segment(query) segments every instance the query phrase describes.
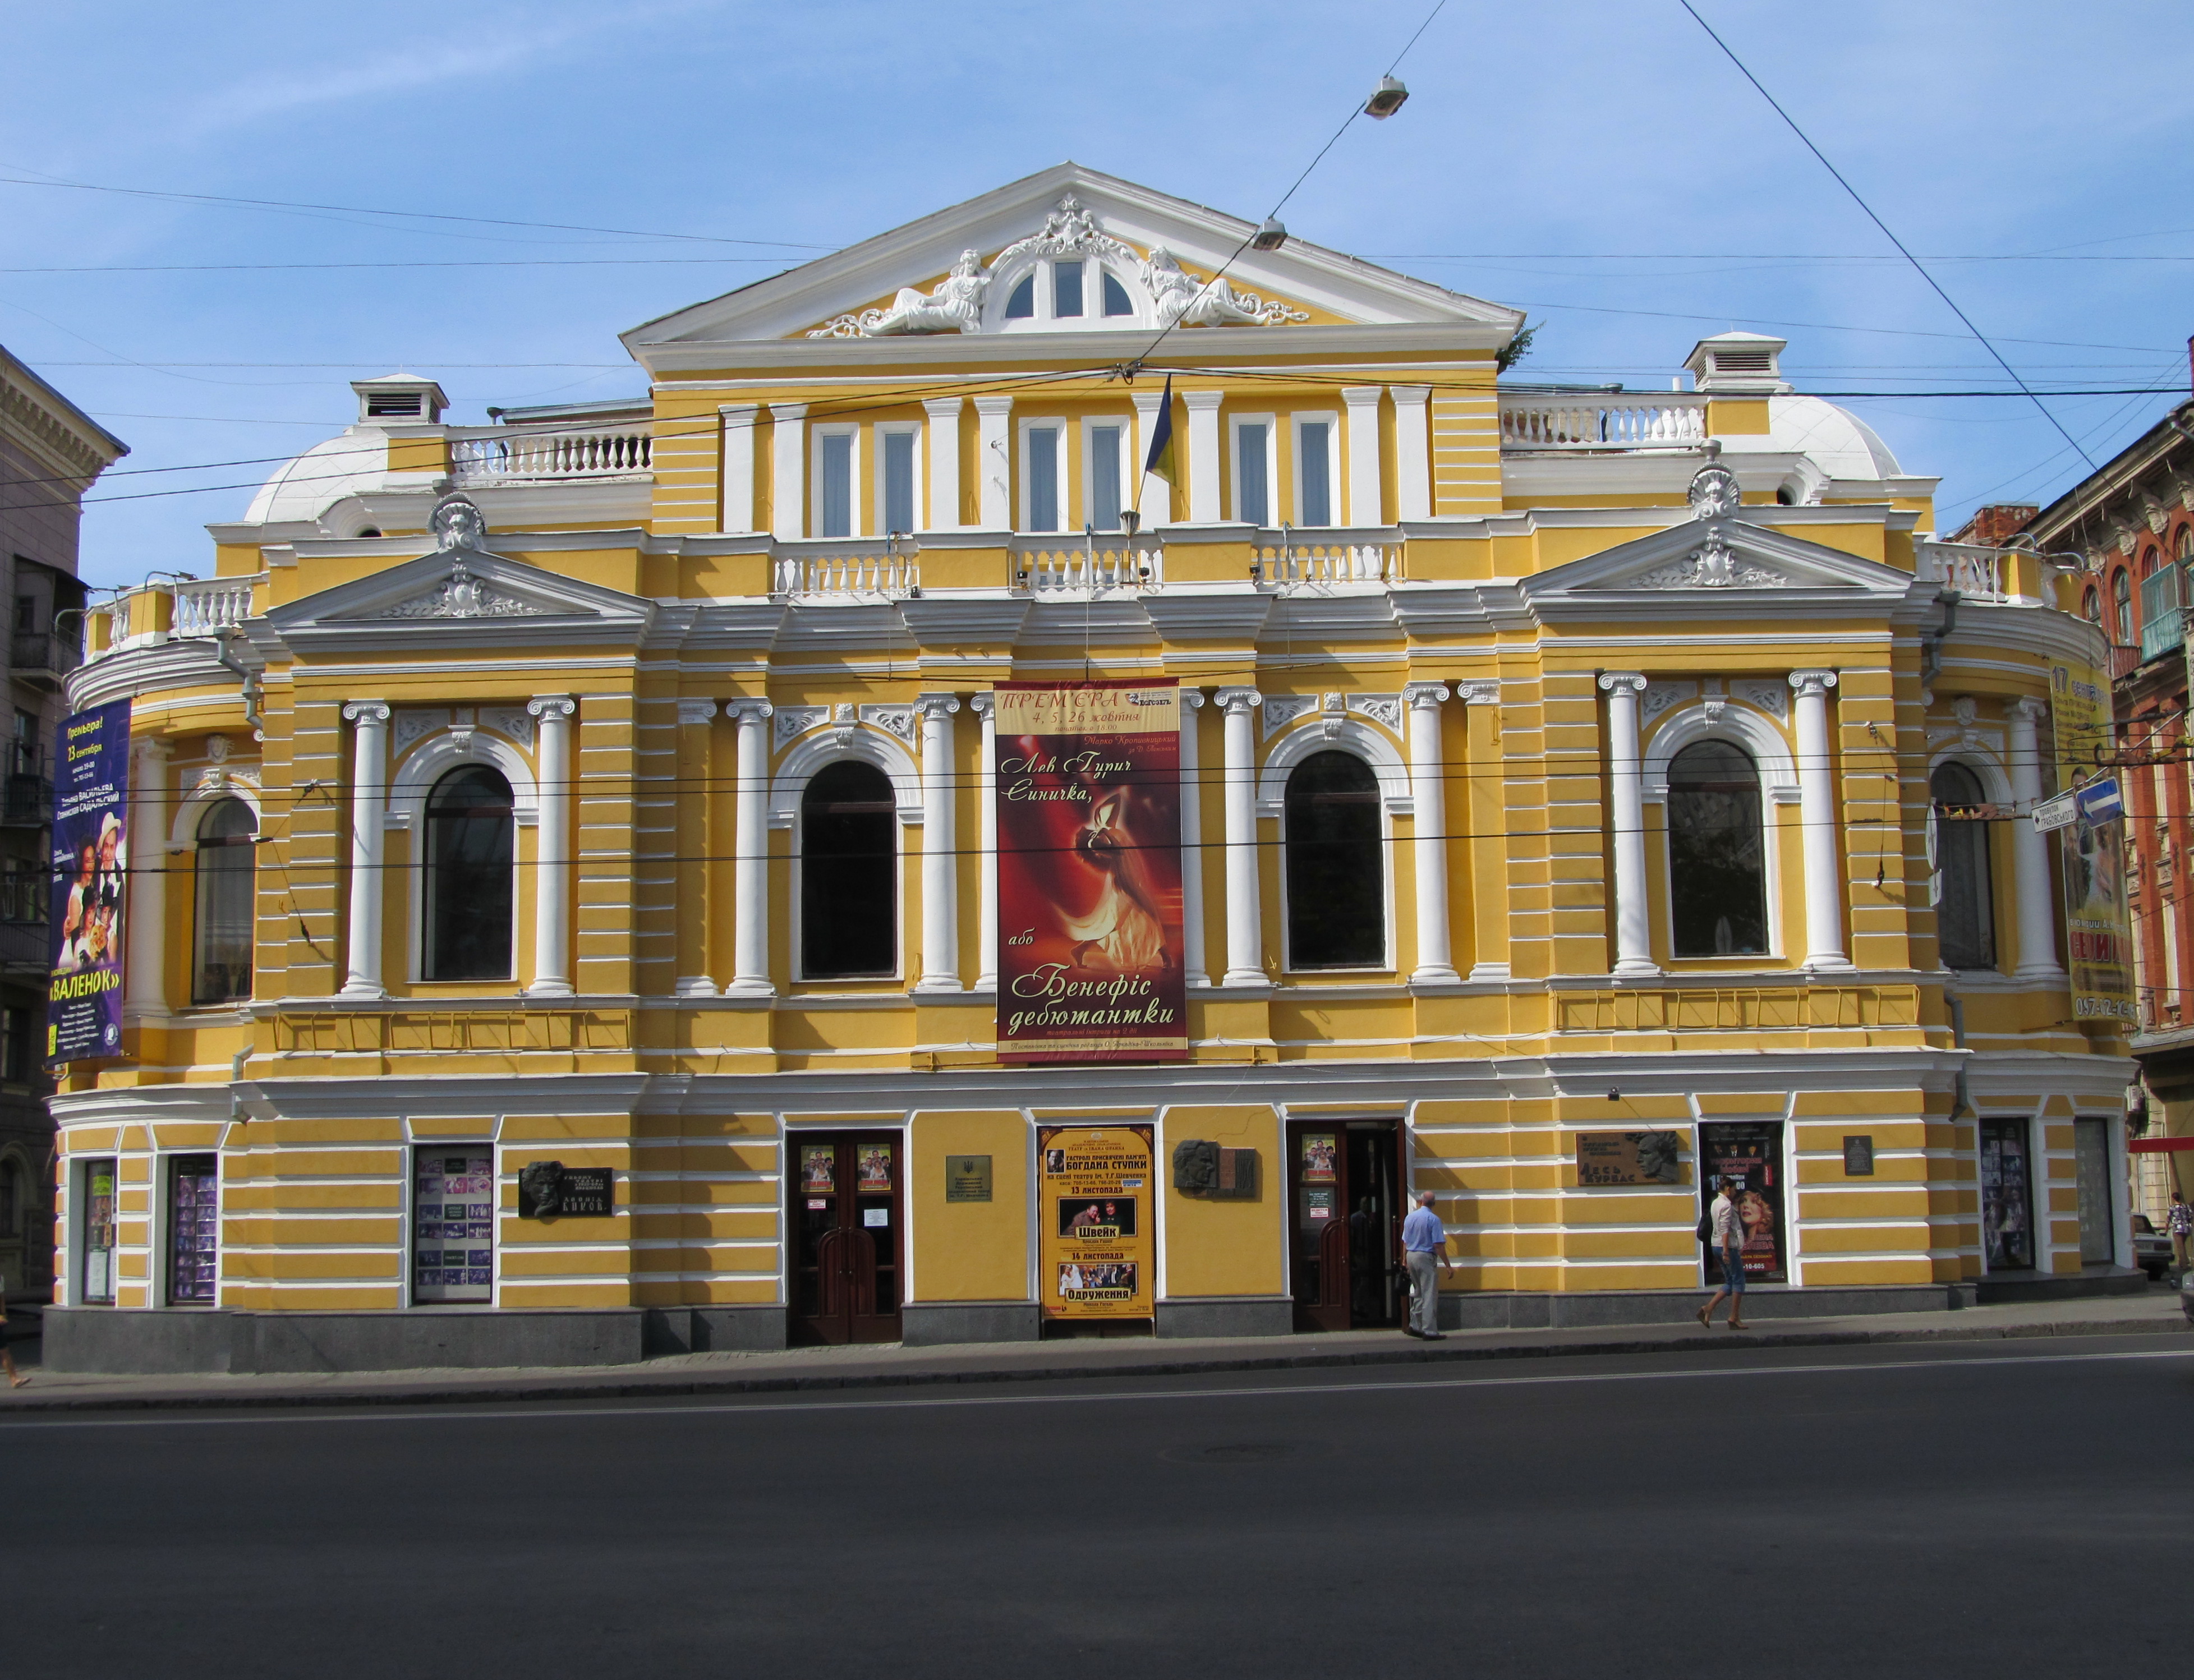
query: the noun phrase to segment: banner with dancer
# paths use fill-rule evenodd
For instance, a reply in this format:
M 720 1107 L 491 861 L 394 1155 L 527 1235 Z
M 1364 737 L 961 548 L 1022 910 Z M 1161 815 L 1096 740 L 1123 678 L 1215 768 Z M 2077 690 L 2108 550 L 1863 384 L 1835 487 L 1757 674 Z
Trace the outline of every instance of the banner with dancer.
M 129 866 L 128 807 L 131 703 L 124 701 L 68 716 L 60 728 L 55 757 L 55 807 L 51 834 L 51 921 L 55 938 L 49 978 L 46 1061 L 49 1064 L 120 1054 L 123 997 L 123 883 Z
M 1179 749 L 1181 711 L 1178 687 L 1122 682 L 1052 685 L 1009 685 L 996 689 L 999 1060 L 1009 1064 L 1174 1061 L 1187 1059 L 1182 939 Z

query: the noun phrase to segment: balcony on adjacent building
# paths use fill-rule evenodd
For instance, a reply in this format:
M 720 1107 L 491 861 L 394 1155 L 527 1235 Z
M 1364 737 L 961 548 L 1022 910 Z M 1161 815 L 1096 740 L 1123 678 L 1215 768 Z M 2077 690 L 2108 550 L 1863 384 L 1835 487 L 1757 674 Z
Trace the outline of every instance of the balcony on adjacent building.
M 0 829 L 44 828 L 50 823 L 53 806 L 53 784 L 39 767 L 12 771 L 0 783 Z
M 2186 587 L 2185 569 L 2176 565 L 2167 565 L 2140 583 L 2140 660 L 2143 664 L 2181 649 L 2185 644 Z
M 60 636 L 49 632 L 16 631 L 10 638 L 10 667 L 14 678 L 49 691 L 60 690 L 69 674 L 82 662 L 81 648 L 75 638 Z

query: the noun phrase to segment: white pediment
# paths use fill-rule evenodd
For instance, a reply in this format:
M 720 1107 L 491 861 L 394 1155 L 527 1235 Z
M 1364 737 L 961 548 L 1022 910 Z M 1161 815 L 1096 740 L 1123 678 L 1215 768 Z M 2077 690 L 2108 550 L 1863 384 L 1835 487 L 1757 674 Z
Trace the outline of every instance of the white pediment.
M 1447 326 L 1460 344 L 1501 345 L 1523 322 L 1519 312 L 1393 272 L 1291 237 L 1278 251 L 1240 250 L 1254 224 L 1069 162 L 723 296 L 653 320 L 623 335 L 624 344 L 640 361 L 683 345 L 830 337 L 982 335 L 1012 330 L 1143 330 L 1164 323 L 1168 308 L 1192 308 L 1185 325 L 1220 327 L 1293 325 L 1310 310 L 1360 324 Z M 1029 314 L 1007 314 L 1015 290 L 1047 259 L 1067 253 L 1090 257 L 1081 314 L 1065 320 L 1038 284 Z M 1129 309 L 1107 316 L 1105 278 L 1115 278 Z M 1203 285 L 1225 266 L 1226 294 Z

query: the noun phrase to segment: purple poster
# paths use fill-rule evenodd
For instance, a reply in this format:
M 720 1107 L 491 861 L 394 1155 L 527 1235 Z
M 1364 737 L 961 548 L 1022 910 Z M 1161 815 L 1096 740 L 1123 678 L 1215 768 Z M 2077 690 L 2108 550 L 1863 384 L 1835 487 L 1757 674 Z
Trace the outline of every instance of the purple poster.
M 128 804 L 130 703 L 126 701 L 72 714 L 61 725 L 55 760 L 55 774 L 51 920 L 55 936 L 49 998 L 47 1063 L 56 1064 L 120 1053 L 123 994 L 123 880 L 129 866 Z

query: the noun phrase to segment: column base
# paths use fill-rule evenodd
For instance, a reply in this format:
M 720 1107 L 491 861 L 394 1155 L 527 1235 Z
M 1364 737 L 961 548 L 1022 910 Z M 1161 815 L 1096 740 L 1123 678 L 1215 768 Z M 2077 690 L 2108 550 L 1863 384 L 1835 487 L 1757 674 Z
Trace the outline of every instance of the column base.
M 2019 965 L 2013 972 L 2014 978 L 2028 980 L 2040 979 L 2063 982 L 2067 979 L 2066 971 L 2052 961 L 2047 964 Z
M 963 995 L 967 989 L 956 978 L 925 978 L 909 989 L 910 995 L 922 996 L 945 995 Z
M 576 995 L 574 989 L 569 982 L 562 979 L 537 980 L 522 990 L 521 995 L 529 999 L 570 997 Z
M 720 995 L 719 989 L 710 978 L 706 976 L 682 977 L 675 981 L 673 995 L 679 997 L 714 997 Z
M 1801 966 L 1808 973 L 1852 973 L 1857 972 L 1857 966 L 1847 957 L 1839 954 L 1822 956 L 1808 955 Z
M 388 995 L 385 986 L 376 981 L 365 981 L 353 979 L 347 982 L 336 995 L 342 997 L 376 1000 L 384 999 Z
M 1512 978 L 1511 967 L 1508 962 L 1482 962 L 1474 965 L 1467 978 L 1472 982 L 1506 982 Z
M 1663 972 L 1648 958 L 1620 959 L 1610 972 L 1612 977 L 1623 978 L 1660 978 Z
M 735 978 L 723 988 L 721 995 L 727 998 L 773 998 L 777 994 L 773 983 L 765 977 Z
M 1227 969 L 1219 983 L 1222 988 L 1237 989 L 1270 989 L 1273 983 L 1261 969 Z
M 1459 982 L 1462 977 L 1452 966 L 1445 964 L 1422 965 L 1412 972 L 1409 978 L 1411 983 L 1431 983 Z

